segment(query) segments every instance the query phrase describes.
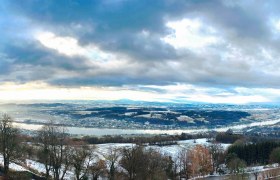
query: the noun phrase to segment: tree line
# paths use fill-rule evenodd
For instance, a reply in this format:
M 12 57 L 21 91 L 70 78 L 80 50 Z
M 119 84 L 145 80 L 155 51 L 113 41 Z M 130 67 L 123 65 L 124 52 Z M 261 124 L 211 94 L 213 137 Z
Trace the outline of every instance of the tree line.
M 185 140 L 203 138 L 207 138 L 212 137 L 208 134 L 206 133 L 194 134 L 182 133 L 179 135 L 154 135 L 143 137 L 145 136 L 139 137 L 140 136 L 135 137 L 118 135 L 110 136 L 112 135 L 107 135 L 100 137 L 90 136 L 86 136 L 81 139 L 89 144 L 96 144 L 115 143 L 132 143 L 139 144 L 158 145 L 167 145 L 176 144 L 177 141 L 181 140 Z
M 263 141 L 265 142 L 249 143 L 241 143 L 233 145 L 228 148 L 228 153 L 235 154 L 241 159 L 245 161 L 248 165 L 265 164 L 267 164 L 273 161 L 270 157 L 271 153 L 275 148 L 280 147 L 280 142 L 272 141 Z

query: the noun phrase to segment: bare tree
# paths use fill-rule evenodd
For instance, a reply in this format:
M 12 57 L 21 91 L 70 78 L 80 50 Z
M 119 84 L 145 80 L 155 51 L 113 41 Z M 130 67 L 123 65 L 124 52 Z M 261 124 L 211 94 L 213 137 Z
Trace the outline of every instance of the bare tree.
M 111 147 L 109 150 L 109 153 L 105 155 L 104 156 L 106 160 L 106 164 L 108 165 L 109 169 L 109 178 L 110 180 L 114 180 L 115 179 L 115 175 L 116 171 L 117 163 L 119 161 L 120 157 L 120 149 Z
M 58 180 L 61 179 L 61 180 L 64 179 L 65 174 L 68 169 L 70 164 L 69 160 L 70 152 L 70 148 L 69 148 L 67 140 L 69 140 L 65 128 L 61 127 L 55 127 L 54 129 L 53 136 L 51 144 L 51 154 L 50 154 L 52 161 L 52 169 L 54 177 L 54 179 Z
M 69 159 L 70 154 L 69 141 L 68 135 L 65 128 L 61 126 L 55 126 L 52 121 L 51 122 L 43 126 L 38 135 L 38 137 L 42 145 L 39 155 L 40 160 L 45 164 L 46 173 L 46 177 L 49 178 L 50 176 L 50 171 L 52 171 L 53 177 L 55 180 L 64 179 L 64 177 L 70 165 L 70 157 Z
M 90 165 L 89 169 L 91 173 L 92 177 L 92 180 L 97 180 L 101 175 L 105 175 L 107 170 L 106 167 L 106 162 L 103 160 L 99 160 L 94 163 Z
M 212 144 L 208 147 L 209 149 L 209 151 L 212 157 L 212 166 L 213 168 L 212 173 L 217 172 L 219 167 L 219 164 L 223 163 L 224 159 L 224 150 L 222 146 L 220 146 L 222 145 L 218 143 L 214 143 Z
M 121 150 L 121 153 L 122 157 L 119 163 L 120 164 L 122 168 L 126 170 L 125 174 L 126 174 L 128 179 L 130 180 L 155 179 L 164 179 L 168 176 L 172 178 L 173 178 L 174 174 L 174 163 L 171 158 L 171 157 L 163 155 L 156 151 L 152 149 L 145 149 L 141 146 L 135 146 L 133 147 L 125 148 Z
M 181 153 L 178 153 L 177 156 L 173 157 L 173 158 L 169 156 L 166 157 L 169 157 L 169 163 L 167 171 L 169 179 L 178 179 L 176 178 L 180 175 L 181 167 L 181 160 L 179 154 Z
M 152 179 L 157 180 L 164 179 L 168 179 L 167 174 L 167 168 L 170 162 L 169 159 L 170 161 L 169 157 L 165 156 L 158 152 L 152 149 L 149 149 L 145 151 L 145 161 L 147 169 L 147 179 Z
M 130 148 L 125 148 L 121 150 L 122 159 L 120 161 L 120 165 L 127 171 L 128 175 L 128 179 L 131 180 L 136 179 L 137 169 L 141 169 L 142 165 L 141 167 L 142 161 L 144 164 L 142 157 L 143 159 L 143 148 L 139 146 L 135 146 Z
M 184 149 L 180 151 L 177 158 L 178 160 L 176 161 L 180 161 L 178 163 L 179 165 L 180 179 L 182 178 L 186 178 L 187 180 L 189 177 L 189 172 L 188 167 L 189 169 L 189 164 L 188 153 L 186 149 Z
M 0 120 L 0 151 L 3 156 L 4 164 L 4 174 L 7 174 L 9 170 L 9 165 L 11 160 L 14 160 L 18 158 L 19 154 L 18 152 L 19 144 L 18 138 L 17 138 L 19 133 L 17 129 L 13 127 L 13 122 L 12 118 L 8 115 L 7 114 L 3 114 Z
M 37 155 L 40 161 L 44 164 L 45 168 L 45 176 L 48 180 L 50 178 L 50 174 L 52 162 L 51 155 L 51 127 L 48 125 L 44 125 L 40 131 L 39 131 L 38 135 L 38 139 L 42 146 L 40 148 Z
M 71 165 L 74 169 L 74 172 L 77 180 L 79 180 L 86 179 L 88 175 L 91 161 L 93 156 L 92 155 L 92 149 L 87 145 L 74 145 L 73 149 L 72 147 L 71 149 L 71 153 L 70 157 L 71 161 Z
M 190 161 L 189 169 L 192 176 L 192 177 L 201 176 L 201 175 L 203 176 L 208 174 L 212 171 L 212 167 L 211 156 L 208 149 L 205 147 L 201 145 L 196 145 L 193 149 L 188 152 L 188 157 Z

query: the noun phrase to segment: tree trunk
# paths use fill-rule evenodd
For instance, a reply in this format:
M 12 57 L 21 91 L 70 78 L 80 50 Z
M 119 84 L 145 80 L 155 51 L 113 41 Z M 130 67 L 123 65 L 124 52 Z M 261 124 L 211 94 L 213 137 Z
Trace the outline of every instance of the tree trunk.
M 49 174 L 49 170 L 50 169 L 46 168 L 46 179 L 48 179 L 50 175 Z
M 92 174 L 92 180 L 98 180 L 98 176 L 100 175 L 96 174 Z
M 7 157 L 4 157 L 4 174 L 7 174 L 9 170 L 9 161 Z
M 80 173 L 78 173 L 80 172 L 76 173 L 76 179 L 79 180 L 80 180 Z
M 110 180 L 114 180 L 115 169 L 113 164 L 110 169 Z
M 57 180 L 59 180 L 59 173 L 58 169 L 55 169 L 54 175 L 54 179 Z

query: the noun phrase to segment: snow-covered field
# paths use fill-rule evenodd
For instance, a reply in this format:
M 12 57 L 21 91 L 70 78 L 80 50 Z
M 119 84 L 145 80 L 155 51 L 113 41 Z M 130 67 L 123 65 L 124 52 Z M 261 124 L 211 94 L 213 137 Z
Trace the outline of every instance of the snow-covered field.
M 172 157 L 172 158 L 176 158 L 177 156 L 180 152 L 181 151 L 185 149 L 190 149 L 199 144 L 207 146 L 211 144 L 212 143 L 207 142 L 207 141 L 206 137 L 202 139 L 190 140 L 186 140 L 178 141 L 178 144 L 174 145 L 162 146 L 148 146 L 145 148 L 151 148 L 165 155 L 168 155 Z M 135 146 L 135 144 L 129 143 L 110 143 L 106 144 L 101 144 L 95 145 L 95 147 L 94 154 L 100 159 L 105 159 L 105 155 L 106 156 L 110 154 L 112 149 L 130 148 L 131 147 Z M 45 168 L 43 164 L 36 161 L 30 159 L 26 159 L 25 163 L 27 168 L 24 167 L 20 165 L 14 163 L 10 163 L 10 167 L 12 170 L 19 171 L 29 171 L 28 168 L 33 169 L 38 172 L 41 173 L 45 173 Z M 66 179 L 73 179 L 74 175 L 74 173 L 70 171 L 68 171 L 65 176 Z M 231 144 L 221 144 L 225 149 Z M 0 156 L 0 164 L 4 165 L 3 164 L 3 158 L 4 157 Z
M 145 148 L 151 148 L 165 155 L 171 156 L 171 157 L 175 159 L 179 153 L 183 150 L 187 150 L 192 148 L 196 145 L 200 144 L 201 145 L 207 146 L 211 145 L 211 142 L 207 142 L 207 138 L 203 138 L 201 139 L 191 140 L 187 140 L 177 141 L 178 144 L 174 145 L 161 146 L 148 146 Z M 129 143 L 110 143 L 106 144 L 101 144 L 95 145 L 94 153 L 98 159 L 105 159 L 105 155 L 106 156 L 110 154 L 112 149 L 130 148 L 131 147 L 135 146 L 135 144 Z M 25 162 L 25 166 L 22 166 L 18 164 L 14 163 L 10 163 L 10 167 L 12 170 L 19 171 L 31 171 L 28 169 L 32 169 L 39 173 L 45 173 L 45 168 L 43 164 L 36 161 L 30 159 L 26 159 Z M 262 172 L 277 168 L 279 164 L 272 164 L 274 165 L 266 166 L 262 166 L 250 167 L 246 168 L 246 171 L 250 174 L 249 179 L 254 179 L 253 171 L 254 172 Z M 65 179 L 70 179 L 68 180 L 74 179 L 74 172 L 70 170 L 65 174 Z M 231 144 L 221 144 L 222 147 L 226 150 L 230 145 Z M 216 176 L 211 176 L 210 179 L 219 179 L 222 177 Z M 0 164 L 3 165 L 3 158 L 4 157 L 0 156 Z
M 148 146 L 151 147 L 153 149 L 157 150 L 157 151 L 162 153 L 163 154 L 171 156 L 172 158 L 176 158 L 177 155 L 183 150 L 188 150 L 199 144 L 201 145 L 208 146 L 212 144 L 211 142 L 207 142 L 207 139 L 205 138 L 201 138 L 203 139 L 190 140 L 186 140 L 178 141 L 178 144 L 176 145 L 171 145 L 159 147 L 160 146 Z M 225 149 L 232 144 L 221 144 L 221 146 Z
M 33 160 L 27 159 L 26 158 L 26 163 L 27 167 L 28 167 L 40 173 L 45 173 L 46 171 L 45 172 L 45 168 L 44 164 L 41 163 Z M 74 173 L 71 171 L 67 171 L 65 175 L 65 179 L 74 179 Z
M 202 139 L 191 140 L 187 140 L 177 141 L 178 144 L 172 145 L 162 146 L 158 146 L 154 145 L 148 146 L 145 148 L 147 149 L 151 148 L 161 153 L 162 154 L 170 156 L 174 159 L 175 159 L 182 150 L 188 150 L 199 144 L 202 145 L 207 146 L 211 145 L 211 142 L 207 142 L 207 140 L 206 138 L 202 138 Z M 104 156 L 108 155 L 112 149 L 129 148 L 135 146 L 135 144 L 129 143 L 109 143 L 107 144 L 101 144 L 95 145 L 96 149 L 95 148 L 95 153 L 99 158 L 104 159 Z M 232 144 L 221 144 L 221 145 L 225 150 Z
M 18 164 L 11 162 L 9 165 L 10 169 L 17 171 L 30 171 L 28 170 L 22 166 L 18 165 Z M 0 163 L 2 167 L 4 164 L 4 160 L 2 155 L 0 155 Z

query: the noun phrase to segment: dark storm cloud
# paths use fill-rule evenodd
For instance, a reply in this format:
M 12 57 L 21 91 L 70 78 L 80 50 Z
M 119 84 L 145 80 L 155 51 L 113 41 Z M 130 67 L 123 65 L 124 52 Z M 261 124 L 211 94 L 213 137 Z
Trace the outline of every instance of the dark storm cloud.
M 0 32 L 3 36 L 0 41 L 0 49 L 2 62 L 0 64 L 0 74 L 8 74 L 9 78 L 0 75 L 1 80 L 25 81 L 40 80 L 56 85 L 75 86 L 100 85 L 153 84 L 161 85 L 165 84 L 184 83 L 223 87 L 236 86 L 279 87 L 278 61 L 272 60 L 280 57 L 278 52 L 279 44 L 279 38 L 275 38 L 272 29 L 271 18 L 280 16 L 277 9 L 278 1 L 208 1 L 204 1 L 144 0 L 85 0 L 81 1 L 63 0 L 50 0 L 46 1 L 36 0 L 28 0 L 26 1 L 2 1 L 0 8 L 4 11 L 0 11 Z M 37 30 L 51 32 L 60 37 L 72 37 L 78 40 L 79 46 L 84 47 L 93 44 L 106 53 L 116 54 L 116 59 L 128 62 L 121 67 L 116 66 L 108 67 L 99 66 L 88 57 L 78 56 L 68 57 L 45 47 L 35 40 L 32 34 Z M 165 24 L 170 21 L 178 21 L 184 18 L 198 19 L 206 26 L 212 26 L 215 30 L 215 36 L 222 41 L 214 45 L 209 45 L 206 50 L 194 51 L 187 48 L 177 49 L 162 39 L 162 38 L 175 32 Z M 268 59 L 262 52 L 264 48 L 269 49 L 272 59 Z M 208 35 L 207 31 L 203 29 L 198 32 L 203 35 Z
M 88 69 L 88 65 L 85 60 L 81 57 L 72 57 L 74 58 L 64 56 L 57 53 L 33 42 L 34 43 L 28 43 L 18 46 L 20 45 L 15 45 L 5 46 L 4 51 L 9 58 L 13 59 L 13 63 L 18 65 L 25 64 L 37 66 L 42 66 L 46 68 L 46 70 L 50 68 L 58 68 L 69 71 L 78 70 L 84 71 Z
M 47 49 L 43 47 L 35 42 L 28 42 L 30 43 L 14 44 L 8 44 L 2 49 L 5 54 L 1 58 L 0 68 L 1 72 L 7 81 L 23 82 L 27 82 L 35 80 L 44 80 L 52 78 L 56 78 L 56 75 L 62 74 L 65 72 L 76 72 L 74 73 L 82 72 L 86 72 L 90 68 L 95 68 L 89 65 L 82 57 L 76 57 L 78 56 L 72 58 L 61 55 L 53 51 Z
M 170 45 L 162 43 L 158 36 L 169 33 L 165 26 L 165 18 L 179 14 L 185 13 L 187 4 L 179 1 L 178 2 L 152 1 L 125 1 L 71 1 L 67 0 L 57 1 L 35 1 L 37 0 L 20 3 L 11 3 L 11 11 L 30 18 L 38 23 L 41 23 L 47 27 L 51 26 L 50 28 L 54 30 L 60 30 L 62 34 L 68 33 L 71 35 L 76 36 L 81 44 L 94 42 L 98 44 L 104 49 L 131 54 L 137 58 L 154 60 L 155 59 L 163 59 L 176 57 L 176 53 Z M 152 34 L 148 39 L 140 36 L 141 31 L 148 31 Z M 81 29 L 85 28 L 83 31 L 76 27 L 81 25 Z M 69 28 L 74 30 L 69 32 Z

